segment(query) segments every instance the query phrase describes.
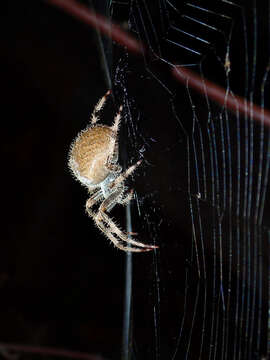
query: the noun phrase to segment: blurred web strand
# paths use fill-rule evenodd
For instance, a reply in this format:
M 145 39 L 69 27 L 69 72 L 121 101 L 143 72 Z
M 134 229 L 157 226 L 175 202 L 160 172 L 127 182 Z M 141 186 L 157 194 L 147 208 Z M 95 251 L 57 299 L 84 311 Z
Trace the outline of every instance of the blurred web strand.
M 122 360 L 128 360 L 132 358 L 132 253 L 127 251 L 125 262 L 126 260 L 125 273 L 125 294 L 123 316 L 123 325 L 122 346 Z M 131 208 L 129 203 L 126 209 L 126 228 L 128 233 L 132 233 L 131 212 Z

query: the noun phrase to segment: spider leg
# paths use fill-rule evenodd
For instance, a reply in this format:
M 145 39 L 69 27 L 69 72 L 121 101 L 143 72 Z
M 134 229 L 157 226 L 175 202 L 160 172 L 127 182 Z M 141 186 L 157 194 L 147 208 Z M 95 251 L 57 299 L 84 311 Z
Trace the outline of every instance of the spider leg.
M 118 202 L 123 205 L 127 205 L 133 198 L 134 194 L 134 190 L 132 188 L 127 195 L 123 198 L 122 199 L 122 200 Z
M 132 199 L 134 194 L 134 190 L 133 189 L 129 191 L 129 192 L 124 198 L 123 196 L 125 189 L 125 187 L 124 186 L 120 186 L 103 201 L 100 207 L 100 210 L 104 212 L 106 212 L 104 211 L 110 212 L 114 206 L 118 203 L 123 205 L 127 205 Z
M 124 189 L 120 187 L 106 199 L 101 203 L 98 213 L 94 213 L 91 209 L 92 206 L 102 198 L 103 194 L 101 190 L 100 190 L 95 193 L 87 200 L 86 205 L 86 210 L 89 216 L 93 218 L 98 228 L 113 242 L 115 246 L 124 251 L 139 252 L 151 251 L 153 249 L 158 247 L 156 246 L 146 245 L 142 243 L 132 240 L 134 239 L 129 238 L 127 234 L 123 233 L 117 226 L 109 217 L 105 212 L 105 210 L 112 209 L 116 204 L 121 197 L 123 193 Z M 113 234 L 113 233 L 120 238 L 122 242 L 126 242 L 138 247 L 136 248 L 121 244 L 121 242 Z M 131 193 L 124 199 L 125 200 L 130 197 Z
M 108 158 L 106 163 L 106 167 L 112 172 L 117 172 L 115 173 L 121 172 L 122 168 L 118 165 L 116 163 L 118 159 L 118 142 L 117 140 L 121 117 L 121 112 L 123 108 L 123 106 L 121 105 L 118 112 L 115 117 L 113 126 L 111 128 L 113 132 L 112 143 L 112 147 L 111 154 Z
M 89 216 L 93 218 L 98 226 L 106 235 L 106 229 L 104 225 L 103 224 L 102 229 L 100 228 L 101 226 L 101 219 L 97 217 L 98 214 L 93 212 L 91 209 L 95 203 L 96 204 L 99 200 L 100 201 L 103 196 L 103 194 L 102 190 L 99 190 L 96 192 L 87 200 L 86 205 L 86 210 Z M 99 209 L 104 212 L 105 210 L 109 211 L 117 204 L 119 197 L 120 199 L 125 188 L 118 188 L 116 191 L 111 194 L 108 198 L 104 200 Z
M 147 245 L 140 242 L 136 241 L 131 238 L 121 230 L 105 212 L 106 211 L 110 211 L 117 203 L 122 201 L 122 196 L 124 191 L 124 187 L 123 186 L 119 188 L 118 188 L 104 200 L 100 206 L 100 207 L 96 216 L 95 217 L 97 222 L 102 221 L 107 225 L 106 231 L 111 234 L 113 233 L 117 235 L 123 242 L 126 242 L 142 248 L 151 249 L 157 248 L 157 246 Z M 128 195 L 125 199 L 126 202 L 128 197 L 129 200 L 130 195 Z
M 105 225 L 103 224 L 101 219 L 100 218 L 99 220 L 97 215 L 94 219 L 98 228 L 100 229 L 115 246 L 121 250 L 125 251 L 136 252 L 145 252 L 153 250 L 150 248 L 139 248 L 131 247 L 121 244 L 121 242 L 114 236 L 113 235 Z
M 104 96 L 99 100 L 95 107 L 93 112 L 91 116 L 91 124 L 94 125 L 99 121 L 99 118 L 97 114 L 102 110 L 103 106 L 104 106 L 108 96 L 111 94 L 111 90 L 108 90 Z
M 101 217 L 103 221 L 109 228 L 111 230 L 110 233 L 113 233 L 117 235 L 122 241 L 133 245 L 141 248 L 148 249 L 148 251 L 149 251 L 159 247 L 154 245 L 149 245 L 136 241 L 131 238 L 120 229 L 111 219 L 106 213 L 101 210 L 97 215 L 97 218 Z
M 117 186 L 125 180 L 130 174 L 134 172 L 137 167 L 141 164 L 142 160 L 139 160 L 138 162 L 131 166 L 124 172 L 117 177 L 112 183 L 110 186 L 112 189 L 115 186 Z
M 100 212 L 111 211 L 114 206 L 120 201 L 121 201 L 124 190 L 124 188 L 123 186 L 115 189 L 115 191 L 110 194 L 102 203 L 100 206 L 99 211 Z
M 121 114 L 123 107 L 122 105 L 121 105 L 118 112 L 115 117 L 114 119 L 114 123 L 112 127 L 111 128 L 114 132 L 115 133 L 117 134 L 120 126 L 121 118 Z
M 86 205 L 86 210 L 90 217 L 91 215 L 91 218 L 94 214 L 90 209 L 93 205 L 99 201 L 100 201 L 103 196 L 102 190 L 99 190 L 96 192 L 87 200 Z

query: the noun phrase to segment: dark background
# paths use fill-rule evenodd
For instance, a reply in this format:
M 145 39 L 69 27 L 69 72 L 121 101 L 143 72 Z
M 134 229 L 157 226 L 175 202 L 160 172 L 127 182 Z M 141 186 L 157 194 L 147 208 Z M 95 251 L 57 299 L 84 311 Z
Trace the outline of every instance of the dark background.
M 100 63 L 95 36 L 92 30 L 69 16 L 41 1 L 15 2 L 4 6 L 2 10 L 3 39 L 1 43 L 1 109 L 2 197 L 2 227 L 0 261 L 0 340 L 4 342 L 49 346 L 106 354 L 111 358 L 120 351 L 121 338 L 124 270 L 124 254 L 115 250 L 99 232 L 85 213 L 84 208 L 88 193 L 72 177 L 67 167 L 67 157 L 70 144 L 78 132 L 86 126 L 94 105 L 107 89 Z M 108 121 L 112 120 L 114 108 L 111 101 Z M 124 208 L 115 214 L 124 219 Z

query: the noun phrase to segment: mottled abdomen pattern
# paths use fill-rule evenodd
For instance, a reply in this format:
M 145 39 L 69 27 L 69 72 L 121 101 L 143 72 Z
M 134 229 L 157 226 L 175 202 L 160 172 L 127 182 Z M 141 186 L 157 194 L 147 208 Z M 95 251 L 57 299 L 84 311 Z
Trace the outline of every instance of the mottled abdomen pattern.
M 69 165 L 74 174 L 80 181 L 86 185 L 85 182 L 80 179 L 80 177 L 85 178 L 89 181 L 89 184 L 96 185 L 102 182 L 109 174 L 109 168 L 106 166 L 108 158 L 113 153 L 116 133 L 110 127 L 102 125 L 96 125 L 81 132 L 75 140 L 71 148 L 69 160 Z M 117 153 L 114 157 L 118 157 Z

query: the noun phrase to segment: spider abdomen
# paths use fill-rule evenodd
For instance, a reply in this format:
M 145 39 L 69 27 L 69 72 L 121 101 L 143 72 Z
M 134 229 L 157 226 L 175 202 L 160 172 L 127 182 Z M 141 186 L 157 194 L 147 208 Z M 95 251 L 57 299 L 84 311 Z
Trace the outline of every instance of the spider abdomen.
M 110 127 L 102 125 L 98 125 L 96 126 L 87 128 L 87 129 L 81 132 L 75 140 L 71 148 L 69 160 L 69 165 L 74 174 L 84 185 L 89 186 L 93 185 L 94 186 L 104 181 L 110 172 L 107 165 L 108 159 L 114 151 L 114 143 L 116 134 L 114 132 Z M 118 153 L 114 153 L 115 159 L 116 161 L 118 157 Z

